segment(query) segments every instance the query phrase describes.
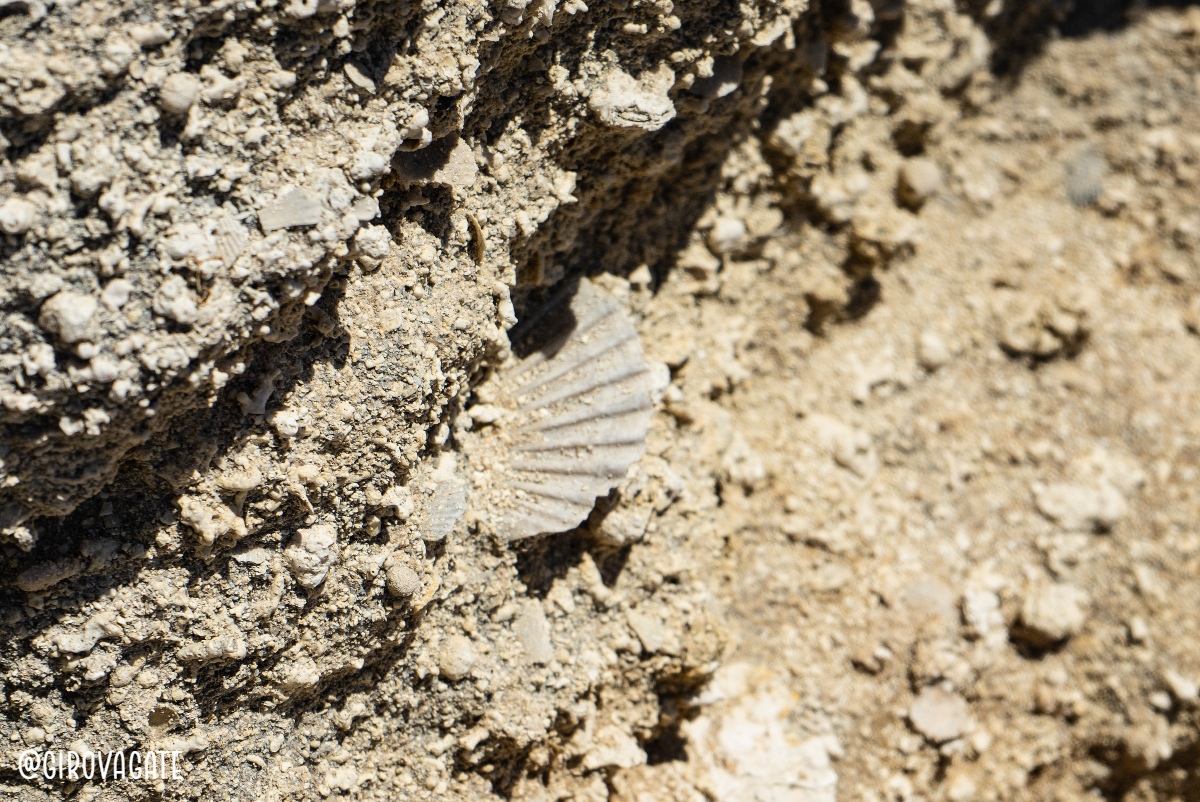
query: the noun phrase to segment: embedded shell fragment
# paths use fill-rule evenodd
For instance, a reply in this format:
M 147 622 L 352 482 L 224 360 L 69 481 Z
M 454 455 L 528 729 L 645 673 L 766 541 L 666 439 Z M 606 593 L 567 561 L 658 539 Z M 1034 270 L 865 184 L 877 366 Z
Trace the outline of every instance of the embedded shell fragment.
M 572 298 L 550 304 L 542 313 L 513 331 L 514 346 L 533 345 L 536 349 L 504 366 L 497 377 L 493 395 L 498 406 L 507 410 L 501 425 L 488 434 L 495 439 L 499 456 L 487 492 L 486 513 L 498 534 L 507 541 L 569 530 L 579 525 L 591 511 L 597 498 L 607 494 L 624 478 L 630 465 L 642 455 L 653 407 L 654 378 L 644 359 L 641 341 L 631 320 L 616 299 L 584 280 Z
M 457 523 L 467 509 L 467 489 L 465 483 L 456 476 L 456 460 L 453 454 L 443 454 L 432 476 L 435 483 L 421 532 L 422 538 L 427 541 L 441 541 L 452 532 Z

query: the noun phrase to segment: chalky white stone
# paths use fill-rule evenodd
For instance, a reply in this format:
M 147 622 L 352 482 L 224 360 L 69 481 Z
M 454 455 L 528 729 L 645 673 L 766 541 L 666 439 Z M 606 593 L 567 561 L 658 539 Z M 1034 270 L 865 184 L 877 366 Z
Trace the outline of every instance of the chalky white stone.
M 1032 590 L 1026 594 L 1021 607 L 1018 634 L 1025 640 L 1038 645 L 1050 645 L 1067 639 L 1077 634 L 1083 629 L 1087 616 L 1088 596 L 1081 590 L 1071 585 L 1045 584 Z
M 476 660 L 475 650 L 470 640 L 463 635 L 452 635 L 443 642 L 439 656 L 439 676 L 452 681 L 456 681 L 465 678 L 473 668 Z
M 184 115 L 195 102 L 202 87 L 202 83 L 199 77 L 190 73 L 182 72 L 167 77 L 160 88 L 159 95 L 159 102 L 164 111 L 176 115 Z
M 91 296 L 69 291 L 62 291 L 50 298 L 43 304 L 39 316 L 39 324 L 46 330 L 56 335 L 65 343 L 72 344 L 85 339 L 90 332 L 92 321 L 98 307 L 96 299 Z
M 37 206 L 22 198 L 13 197 L 6 200 L 0 204 L 0 231 L 13 235 L 22 234 L 31 228 L 36 222 L 39 212 Z
M 293 542 L 284 552 L 285 562 L 295 577 L 298 584 L 305 588 L 313 588 L 321 584 L 337 558 L 337 529 L 331 524 L 317 524 L 311 527 L 299 529 Z
M 909 719 L 915 729 L 932 742 L 941 743 L 960 737 L 966 732 L 970 724 L 970 709 L 968 703 L 958 694 L 940 687 L 934 686 L 923 689 L 911 706 L 909 712 Z

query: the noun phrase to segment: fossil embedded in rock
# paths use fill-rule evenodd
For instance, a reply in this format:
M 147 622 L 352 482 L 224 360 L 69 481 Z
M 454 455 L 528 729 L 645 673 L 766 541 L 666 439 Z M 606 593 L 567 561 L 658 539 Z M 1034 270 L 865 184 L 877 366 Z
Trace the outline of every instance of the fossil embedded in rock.
M 238 220 L 228 217 L 224 217 L 215 225 L 215 250 L 227 268 L 232 266 L 249 245 L 250 239 L 246 229 Z
M 580 282 L 574 296 L 549 303 L 541 313 L 519 324 L 511 333 L 515 351 L 528 355 L 514 358 L 500 369 L 487 395 L 507 411 L 500 425 L 486 434 L 496 452 L 494 481 L 484 488 L 488 516 L 500 536 L 510 541 L 545 533 L 563 532 L 579 525 L 591 511 L 598 496 L 606 495 L 624 478 L 630 465 L 642 455 L 653 407 L 654 378 L 643 357 L 642 345 L 635 327 L 618 301 L 586 280 Z
M 311 191 L 293 186 L 276 200 L 259 211 L 258 216 L 260 224 L 264 232 L 317 225 L 321 221 L 322 207 L 320 199 Z
M 441 541 L 451 532 L 467 509 L 467 491 L 465 483 L 456 476 L 456 459 L 452 453 L 446 453 L 440 457 L 437 467 L 432 474 L 432 478 L 435 482 L 424 524 L 421 528 L 421 537 L 427 541 Z

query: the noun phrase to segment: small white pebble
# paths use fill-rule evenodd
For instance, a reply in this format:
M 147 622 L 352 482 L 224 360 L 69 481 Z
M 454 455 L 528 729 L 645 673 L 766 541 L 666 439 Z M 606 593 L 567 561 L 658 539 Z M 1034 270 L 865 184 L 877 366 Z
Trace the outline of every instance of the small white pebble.
M 202 99 L 207 103 L 212 104 L 228 102 L 237 97 L 243 86 L 243 81 L 239 79 L 231 79 L 218 73 L 213 75 L 209 75 L 209 84 L 201 93 Z
M 268 133 L 265 127 L 259 126 L 253 126 L 248 128 L 243 136 L 243 140 L 246 145 L 254 146 L 259 144 L 266 139 Z
M 65 343 L 77 343 L 88 336 L 92 321 L 98 306 L 96 299 L 89 295 L 68 291 L 60 291 L 43 304 L 39 316 L 39 324 L 46 330 L 56 335 Z
M 911 706 L 908 716 L 914 728 L 930 741 L 936 743 L 941 743 L 961 737 L 970 726 L 970 709 L 968 704 L 959 694 L 934 686 L 923 689 Z
M 393 515 L 401 521 L 407 520 L 415 511 L 415 505 L 410 492 L 403 486 L 391 486 L 380 498 L 379 505 L 385 513 Z
M 1033 590 L 1025 597 L 1021 609 L 1017 634 L 1026 641 L 1038 646 L 1048 646 L 1074 636 L 1082 630 L 1086 619 L 1087 596 L 1079 588 L 1063 584 L 1047 584 Z
M 479 404 L 468 409 L 468 413 L 475 424 L 488 425 L 493 424 L 502 419 L 506 414 L 506 410 L 499 406 L 483 404 Z
M 12 197 L 0 204 L 0 230 L 9 235 L 17 235 L 25 232 L 32 228 L 38 218 L 38 208 L 32 203 L 22 198 Z
M 293 438 L 298 435 L 302 427 L 301 417 L 297 412 L 290 410 L 279 410 L 271 414 L 269 419 L 271 424 L 278 434 L 285 438 Z
M 176 115 L 184 115 L 195 102 L 202 88 L 202 83 L 199 77 L 191 73 L 181 72 L 167 77 L 160 88 L 159 97 L 159 102 L 164 111 Z
M 1045 517 L 1072 531 L 1108 531 L 1117 524 L 1127 511 L 1127 504 L 1121 492 L 1105 481 L 1094 485 L 1059 483 L 1035 488 L 1034 500 L 1037 510 Z
M 132 283 L 126 279 L 118 278 L 109 282 L 101 292 L 100 301 L 109 310 L 115 312 L 124 306 L 128 301 L 133 289 Z
M 350 765 L 344 765 L 331 770 L 326 775 L 326 783 L 329 788 L 345 792 L 354 788 L 358 781 L 358 774 L 356 769 Z
M 637 287 L 649 287 L 653 282 L 653 275 L 647 264 L 640 264 L 629 276 L 629 281 L 632 286 Z
M 306 588 L 313 588 L 323 582 L 329 570 L 337 559 L 337 529 L 331 524 L 318 524 L 310 527 L 297 530 L 296 537 L 284 552 L 285 561 L 299 584 Z
M 959 775 L 952 780 L 948 785 L 947 798 L 950 802 L 970 802 L 976 798 L 977 792 L 977 787 L 974 781 L 970 778 L 964 775 Z
M 120 376 L 118 363 L 111 357 L 102 354 L 94 357 L 90 360 L 89 367 L 93 380 L 101 384 L 110 384 Z
M 1181 703 L 1193 703 L 1200 697 L 1200 688 L 1194 680 L 1180 674 L 1173 670 L 1166 670 L 1163 675 L 1163 679 L 1174 698 Z
M 386 226 L 378 225 L 368 225 L 359 230 L 354 239 L 356 250 L 361 254 L 369 259 L 378 261 L 383 259 L 391 252 L 392 242 L 391 235 Z
M 901 167 L 898 178 L 898 193 L 903 203 L 913 207 L 918 207 L 941 189 L 943 180 L 942 171 L 935 162 L 925 158 L 915 158 L 908 161 Z
M 715 254 L 725 254 L 733 252 L 742 246 L 747 233 L 745 223 L 739 218 L 728 216 L 724 216 L 717 219 L 707 237 L 708 246 Z
M 357 152 L 352 160 L 348 171 L 351 178 L 357 181 L 368 180 L 384 174 L 388 168 L 388 161 L 381 155 L 373 151 L 365 150 Z
M 939 335 L 932 331 L 927 330 L 921 334 L 918 343 L 918 360 L 923 367 L 930 371 L 934 371 L 948 363 L 952 356 L 948 347 Z
M 195 297 L 184 278 L 177 275 L 172 275 L 163 282 L 156 292 L 152 300 L 152 307 L 155 313 L 176 321 L 183 325 L 190 325 L 196 322 L 198 315 L 198 308 Z
M 165 43 L 173 37 L 173 33 L 159 22 L 134 25 L 129 30 L 130 37 L 142 48 L 147 49 Z
M 474 647 L 469 639 L 461 635 L 453 635 L 446 639 L 440 650 L 438 663 L 440 676 L 451 681 L 457 681 L 467 676 L 474 666 L 476 658 Z
M 265 78 L 266 82 L 272 89 L 279 90 L 284 90 L 293 87 L 297 81 L 297 74 L 292 71 L 285 71 L 281 70 L 270 73 Z

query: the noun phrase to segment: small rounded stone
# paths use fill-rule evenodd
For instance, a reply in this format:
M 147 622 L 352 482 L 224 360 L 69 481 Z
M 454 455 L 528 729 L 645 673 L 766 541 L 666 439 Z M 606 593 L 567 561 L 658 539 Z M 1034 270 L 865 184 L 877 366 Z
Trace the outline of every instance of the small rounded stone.
M 108 310 L 116 312 L 128 302 L 133 290 L 133 284 L 125 278 L 115 278 L 106 285 L 101 293 L 100 300 Z
M 935 686 L 923 689 L 910 708 L 909 719 L 914 728 L 933 743 L 941 743 L 961 737 L 970 726 L 970 711 L 968 703 L 956 693 Z
M 173 38 L 173 33 L 160 23 L 155 22 L 135 25 L 129 29 L 129 33 L 133 40 L 143 49 L 148 49 L 164 43 Z
M 78 342 L 87 338 L 92 320 L 97 310 L 98 302 L 91 296 L 69 291 L 61 291 L 50 298 L 43 304 L 39 316 L 39 323 L 43 329 L 57 335 L 62 342 L 70 344 Z
M 1049 646 L 1068 639 L 1081 631 L 1086 620 L 1087 596 L 1073 585 L 1049 584 L 1036 589 L 1025 597 L 1020 612 L 1019 627 L 1015 633 L 1025 641 L 1040 647 Z
M 192 107 L 202 87 L 202 83 L 199 77 L 190 73 L 181 73 L 170 75 L 160 87 L 159 102 L 164 111 L 176 115 L 183 115 Z
M 245 144 L 253 146 L 261 144 L 266 138 L 268 134 L 267 129 L 261 126 L 253 126 L 248 128 L 243 136 L 243 140 Z
M 707 239 L 710 250 L 717 254 L 727 254 L 735 251 L 743 245 L 747 232 L 745 223 L 739 218 L 728 216 L 719 217 L 709 232 Z
M 89 366 L 93 380 L 101 384 L 110 384 L 120 376 L 120 365 L 113 359 L 105 355 L 98 355 L 91 358 Z
M 900 169 L 897 189 L 901 201 L 911 207 L 918 207 L 925 203 L 929 198 L 941 189 L 943 180 L 942 171 L 935 162 L 926 158 L 915 158 L 906 162 Z
M 921 334 L 918 343 L 918 360 L 923 367 L 930 371 L 934 371 L 951 361 L 952 355 L 946 343 L 934 331 L 926 331 Z
M 397 563 L 387 570 L 386 577 L 386 587 L 391 596 L 405 598 L 410 597 L 420 588 L 420 576 L 410 567 L 401 563 Z
M 456 681 L 462 679 L 468 675 L 474 666 L 476 658 L 474 647 L 469 639 L 461 635 L 455 635 L 446 639 L 442 645 L 439 657 L 439 673 L 442 678 L 452 681 Z
M 14 197 L 6 200 L 0 205 L 0 230 L 7 234 L 15 235 L 24 233 L 34 225 L 38 216 L 38 208 L 33 204 L 21 198 Z

